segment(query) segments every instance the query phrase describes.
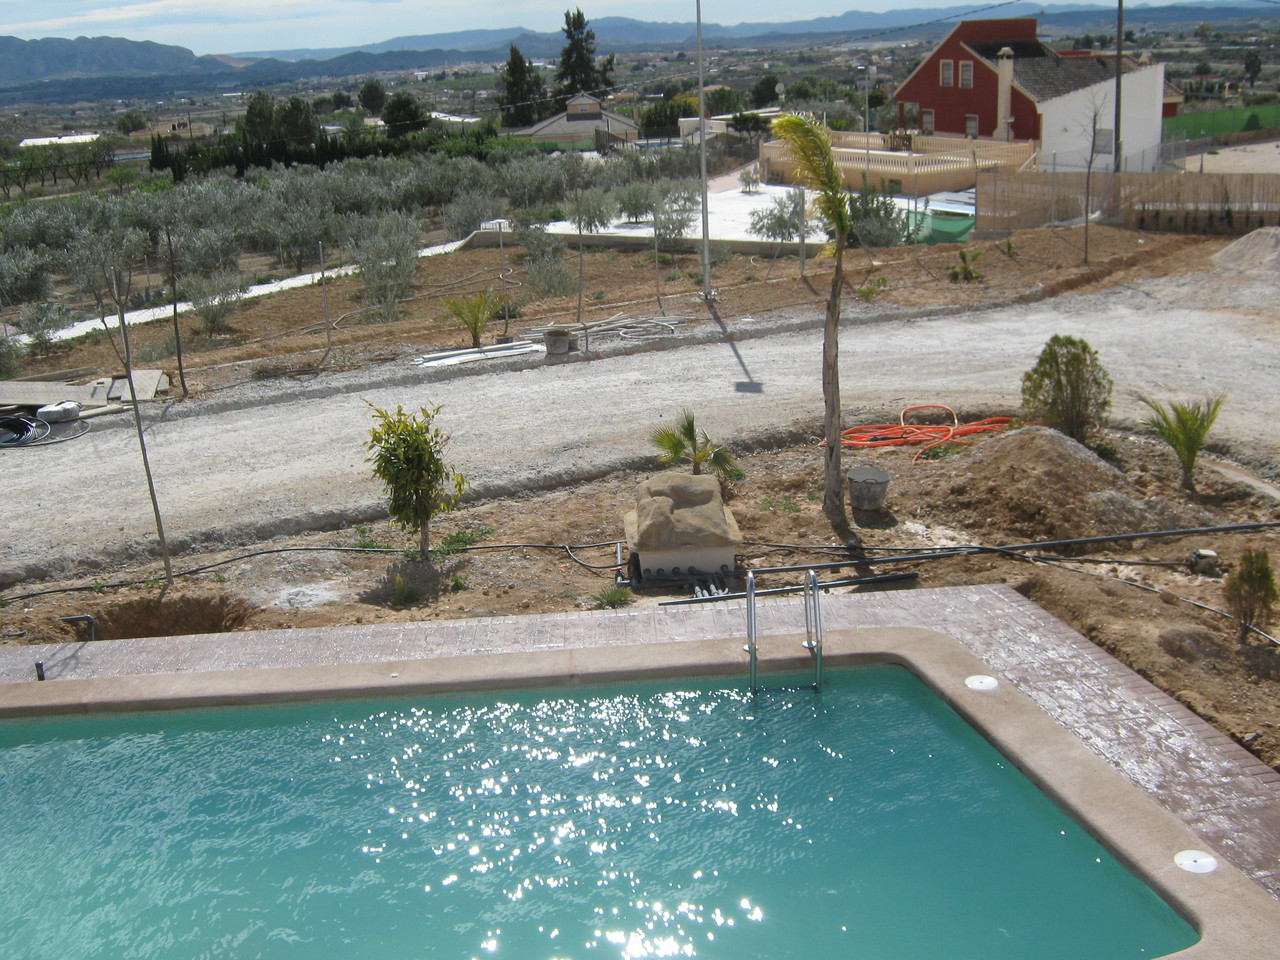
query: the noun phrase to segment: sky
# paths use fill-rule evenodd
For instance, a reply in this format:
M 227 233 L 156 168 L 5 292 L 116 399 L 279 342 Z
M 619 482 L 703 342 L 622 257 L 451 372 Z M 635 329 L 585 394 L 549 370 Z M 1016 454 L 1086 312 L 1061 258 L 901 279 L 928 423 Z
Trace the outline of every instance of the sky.
M 580 6 L 589 19 L 615 15 L 656 22 L 695 20 L 695 0 L 474 0 L 465 3 L 440 0 L 0 0 L 0 36 L 34 39 L 46 37 L 109 36 L 183 46 L 200 54 L 307 48 L 345 47 L 406 36 L 485 28 L 523 27 L 548 33 L 562 27 L 564 10 Z M 800 17 L 799 9 L 763 0 L 702 0 L 703 21 L 725 24 L 794 20 Z M 835 15 L 854 9 L 878 13 L 903 6 L 893 0 L 811 0 L 804 8 L 804 18 Z M 957 5 L 957 0 L 911 0 L 909 6 L 922 8 Z

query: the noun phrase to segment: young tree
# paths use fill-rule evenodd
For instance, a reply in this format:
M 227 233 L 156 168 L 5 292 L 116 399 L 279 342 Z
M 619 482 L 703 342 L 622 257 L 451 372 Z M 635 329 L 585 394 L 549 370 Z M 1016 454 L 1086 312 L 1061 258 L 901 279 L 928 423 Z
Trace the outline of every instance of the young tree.
M 121 201 L 98 201 L 86 211 L 85 221 L 77 230 L 68 254 L 81 287 L 91 292 L 99 304 L 109 300 L 116 308 L 124 351 L 123 358 L 130 396 L 138 396 L 134 384 L 132 358 L 126 314 L 134 273 L 147 247 L 146 235 L 130 222 L 128 212 Z M 141 403 L 132 403 L 134 422 L 168 585 L 173 585 L 172 563 L 146 446 L 141 414 Z
M 864 249 L 900 246 L 906 241 L 909 231 L 906 215 L 887 194 L 881 192 L 864 180 L 863 189 L 849 197 L 851 228 L 850 244 L 856 243 Z
M 373 116 L 380 115 L 385 104 L 387 96 L 385 87 L 379 79 L 369 78 L 363 84 L 358 94 L 358 103 Z
M 1112 381 L 1098 359 L 1096 352 L 1083 340 L 1064 335 L 1054 335 L 1042 350 L 1034 367 L 1022 376 L 1023 405 L 1029 417 L 1044 419 L 1071 438 L 1083 443 L 1091 426 L 1101 425 L 1110 404 Z
M 584 286 L 585 254 L 585 234 L 594 233 L 610 224 L 616 211 L 616 206 L 608 191 L 600 188 L 592 188 L 578 191 L 569 199 L 569 218 L 578 233 L 579 282 L 578 289 L 577 322 L 582 323 Z M 584 336 L 584 350 L 588 348 L 588 342 Z
M 19 315 L 16 321 L 17 329 L 29 338 L 28 349 L 32 355 L 45 355 L 51 350 L 57 333 L 73 323 L 73 317 L 69 308 L 63 304 L 45 302 L 28 305 Z
M 183 288 L 201 322 L 206 336 L 213 336 L 227 330 L 227 319 L 235 313 L 243 299 L 245 290 L 244 280 L 237 268 L 219 268 L 207 273 L 197 273 L 187 276 L 183 283 Z
M 596 47 L 594 31 L 589 29 L 587 20 L 579 7 L 572 13 L 566 10 L 563 31 L 566 39 L 555 76 L 557 98 L 564 101 L 578 93 L 598 95 L 611 86 L 614 58 L 612 53 L 597 65 L 595 55 Z
M 441 407 L 420 408 L 419 416 L 407 414 L 398 405 L 394 413 L 373 407 L 375 422 L 363 447 L 373 453 L 366 461 L 372 463 L 374 476 L 383 483 L 389 502 L 389 514 L 402 527 L 419 530 L 421 557 L 429 560 L 429 525 L 434 516 L 451 511 L 459 502 L 467 487 L 467 480 L 445 462 L 444 453 L 449 437 L 434 424 Z
M 537 123 L 543 116 L 545 92 L 543 80 L 530 61 L 525 58 L 517 46 L 511 44 L 510 55 L 499 76 L 497 84 L 498 104 L 502 109 L 501 122 L 504 127 L 527 127 Z
M 1184 489 L 1195 493 L 1194 472 L 1195 463 L 1225 399 L 1222 395 L 1200 402 L 1183 404 L 1173 400 L 1167 409 L 1163 404 L 1140 395 L 1140 400 L 1153 411 L 1153 416 L 1143 421 L 1143 425 L 1155 431 L 1174 451 L 1182 471 L 1181 484 Z
M 775 249 L 766 278 L 770 275 L 783 243 L 798 238 L 801 242 L 801 273 L 804 273 L 804 242 L 806 202 L 805 192 L 802 187 L 797 187 L 780 196 L 775 196 L 770 206 L 750 211 L 748 229 L 750 233 L 775 242 Z
M 812 204 L 833 237 L 834 266 L 824 325 L 822 371 L 824 406 L 824 514 L 833 527 L 842 531 L 847 529 L 841 473 L 841 411 L 839 369 L 839 325 L 844 277 L 843 256 L 851 225 L 850 210 L 839 169 L 836 165 L 827 131 L 811 117 L 789 114 L 774 120 L 773 129 L 796 164 L 798 179 L 816 192 Z
M 1229 576 L 1223 586 L 1229 612 L 1240 622 L 1238 639 L 1243 645 L 1252 629 L 1266 630 L 1270 625 L 1273 608 L 1277 600 L 1277 587 L 1271 567 L 1269 553 L 1264 549 L 1246 550 L 1242 556 L 1238 569 Z
M 661 296 L 661 250 L 683 238 L 693 222 L 694 213 L 687 192 L 678 188 L 672 189 L 659 183 L 651 193 L 654 243 L 655 290 L 660 313 L 665 314 Z
M 649 434 L 649 441 L 660 450 L 659 458 L 661 462 L 669 463 L 685 460 L 691 462 L 693 475 L 701 474 L 705 466 L 714 474 L 721 476 L 730 476 L 740 471 L 737 462 L 725 447 L 714 445 L 706 432 L 697 428 L 694 413 L 686 408 L 681 411 L 673 425 L 667 426 L 661 425 L 653 427 Z

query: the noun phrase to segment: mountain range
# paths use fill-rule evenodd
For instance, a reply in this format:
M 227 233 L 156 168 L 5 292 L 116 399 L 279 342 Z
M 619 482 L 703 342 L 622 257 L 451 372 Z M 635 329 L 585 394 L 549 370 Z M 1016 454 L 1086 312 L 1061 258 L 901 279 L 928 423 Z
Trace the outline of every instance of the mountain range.
M 400 37 L 358 47 L 323 49 L 287 49 L 200 56 L 183 47 L 109 37 L 25 40 L 0 36 L 0 100 L 34 99 L 49 100 L 75 96 L 88 86 L 96 96 L 129 97 L 230 85 L 261 86 L 323 76 L 346 77 L 385 71 L 444 68 L 469 62 L 504 62 L 513 43 L 532 59 L 555 59 L 563 44 L 563 35 L 513 27 Z M 860 41 L 914 39 L 942 35 L 971 7 L 911 8 L 882 13 L 850 11 L 840 15 L 780 23 L 703 24 L 704 46 L 715 49 L 763 46 L 791 46 L 835 40 Z M 1273 5 L 1243 4 L 1235 0 L 1209 0 L 1198 4 L 1126 7 L 1126 27 L 1139 28 L 1280 19 L 1280 9 Z M 692 22 L 655 23 L 619 17 L 604 17 L 590 21 L 600 53 L 663 49 L 691 49 L 697 26 Z M 1114 28 L 1115 6 L 1081 5 L 1040 6 L 1026 1 L 999 7 L 1001 16 L 1036 16 L 1043 31 L 1063 33 Z

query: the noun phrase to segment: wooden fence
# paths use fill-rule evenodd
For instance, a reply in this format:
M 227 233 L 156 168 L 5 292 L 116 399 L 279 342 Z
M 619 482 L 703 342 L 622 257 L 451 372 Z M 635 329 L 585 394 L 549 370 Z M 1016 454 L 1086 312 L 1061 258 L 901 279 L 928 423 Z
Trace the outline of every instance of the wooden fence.
M 833 155 L 845 184 L 854 189 L 860 188 L 866 178 L 879 189 L 916 196 L 950 190 L 963 190 L 973 186 L 981 171 L 997 171 L 1008 177 L 1022 167 L 1035 155 L 1034 144 L 1015 144 L 934 137 L 837 132 L 832 134 Z M 766 180 L 794 183 L 796 168 L 781 141 L 769 141 L 760 146 L 760 159 Z
M 1106 171 L 1058 173 L 1036 172 L 1008 175 L 1000 171 L 980 171 L 977 183 L 976 238 L 1002 237 L 1015 230 L 1082 221 L 1087 207 L 1094 219 L 1145 231 L 1203 234 L 1242 235 L 1263 226 L 1280 226 L 1280 174 L 1114 173 Z

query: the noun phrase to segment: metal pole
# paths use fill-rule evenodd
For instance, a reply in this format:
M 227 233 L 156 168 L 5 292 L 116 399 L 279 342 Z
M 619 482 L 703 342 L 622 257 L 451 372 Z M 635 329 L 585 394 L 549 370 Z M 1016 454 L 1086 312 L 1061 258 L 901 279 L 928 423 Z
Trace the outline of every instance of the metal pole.
M 701 10 L 701 0 L 696 0 L 698 80 L 698 99 L 700 142 L 699 146 L 702 213 L 702 241 L 703 299 L 713 300 L 714 294 L 711 283 L 711 264 L 709 230 L 707 157 L 706 152 L 707 131 L 704 86 L 704 71 Z
M 1114 173 L 1121 173 L 1122 157 L 1121 146 L 1122 90 L 1124 13 L 1123 0 L 1117 0 L 1118 5 L 1117 12 L 1116 59 L 1113 148 L 1114 152 Z
M 746 649 L 749 655 L 749 664 L 750 690 L 753 695 L 757 689 L 757 633 L 755 599 L 756 589 L 754 572 L 748 572 L 746 579 L 746 607 L 748 642 Z

